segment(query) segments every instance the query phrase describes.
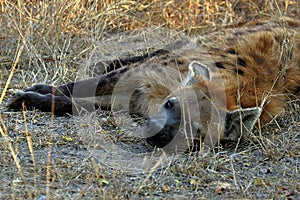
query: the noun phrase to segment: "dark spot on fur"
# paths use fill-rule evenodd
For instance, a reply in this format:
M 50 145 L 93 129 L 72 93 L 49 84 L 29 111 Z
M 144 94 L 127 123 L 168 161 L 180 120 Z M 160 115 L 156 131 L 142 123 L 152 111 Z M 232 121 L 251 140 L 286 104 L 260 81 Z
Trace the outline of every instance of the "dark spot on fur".
M 280 37 L 277 35 L 275 36 L 274 37 L 275 41 L 281 44 L 282 42 L 282 37 Z
M 222 69 L 226 69 L 223 64 L 222 62 L 215 62 L 215 66 L 218 68 Z
M 181 59 L 176 59 L 176 63 L 179 65 L 184 65 L 186 63 Z
M 241 66 L 246 67 L 247 65 L 245 61 L 246 60 L 241 59 L 243 58 L 238 57 L 237 62 L 237 64 Z
M 164 55 L 160 57 L 162 58 L 161 59 L 165 60 L 169 58 L 169 55 Z
M 148 83 L 147 83 L 143 86 L 146 88 L 151 88 L 151 85 Z
M 244 73 L 242 70 L 238 69 L 236 71 L 237 74 L 241 75 L 245 74 Z
M 230 54 L 238 55 L 238 54 L 235 49 L 231 48 L 226 51 Z
M 261 65 L 262 64 L 266 61 L 265 60 L 263 57 L 257 55 L 253 55 L 253 59 L 259 64 Z

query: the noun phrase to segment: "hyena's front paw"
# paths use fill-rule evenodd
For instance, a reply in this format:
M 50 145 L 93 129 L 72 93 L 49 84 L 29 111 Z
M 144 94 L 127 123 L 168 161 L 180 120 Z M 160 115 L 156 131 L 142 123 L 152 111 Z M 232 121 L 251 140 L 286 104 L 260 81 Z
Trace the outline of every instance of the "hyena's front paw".
M 26 96 L 26 92 L 20 91 L 18 92 L 12 97 L 10 99 L 6 105 L 6 106 L 8 109 L 17 110 L 21 110 L 22 108 L 22 102 L 23 102 L 25 98 L 24 97 Z
M 49 111 L 51 107 L 52 103 L 52 96 L 53 95 L 49 94 L 44 95 L 39 93 L 28 91 L 27 92 L 19 91 L 10 99 L 6 106 L 8 109 L 17 110 L 22 110 L 23 108 L 23 101 L 27 110 L 33 110 L 34 108 L 39 109 L 45 111 Z
M 52 94 L 54 92 L 55 88 L 53 86 L 45 84 L 36 84 L 26 89 L 25 92 L 35 92 L 41 94 Z

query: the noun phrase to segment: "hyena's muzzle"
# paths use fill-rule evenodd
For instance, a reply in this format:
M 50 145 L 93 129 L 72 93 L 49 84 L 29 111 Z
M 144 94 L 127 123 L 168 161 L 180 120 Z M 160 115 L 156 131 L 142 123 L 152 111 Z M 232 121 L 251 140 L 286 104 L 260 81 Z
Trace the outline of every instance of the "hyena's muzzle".
M 193 142 L 197 136 L 197 134 L 199 127 L 199 121 L 200 117 L 199 106 L 196 95 L 188 95 L 183 98 L 182 96 L 173 96 L 165 100 L 160 109 L 157 113 L 148 120 L 143 130 L 144 136 L 146 137 L 146 141 L 150 144 L 157 147 L 166 149 L 171 151 L 175 150 L 177 151 L 182 150 L 184 151 L 191 147 Z
M 170 143 L 176 134 L 179 130 L 181 119 L 181 111 L 179 103 L 175 97 L 169 99 L 164 103 L 159 112 L 155 114 L 152 118 L 147 121 L 144 130 L 144 134 L 146 135 L 147 139 L 146 139 L 149 144 L 162 148 L 163 147 Z

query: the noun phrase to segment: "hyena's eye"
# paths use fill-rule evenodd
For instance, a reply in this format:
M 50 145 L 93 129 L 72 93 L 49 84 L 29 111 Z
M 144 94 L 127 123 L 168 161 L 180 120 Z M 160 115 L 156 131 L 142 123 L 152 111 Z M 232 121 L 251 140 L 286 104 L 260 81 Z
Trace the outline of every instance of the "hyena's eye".
M 177 101 L 177 99 L 178 98 L 174 97 L 169 99 L 165 102 L 164 107 L 164 108 L 169 109 L 173 108 Z

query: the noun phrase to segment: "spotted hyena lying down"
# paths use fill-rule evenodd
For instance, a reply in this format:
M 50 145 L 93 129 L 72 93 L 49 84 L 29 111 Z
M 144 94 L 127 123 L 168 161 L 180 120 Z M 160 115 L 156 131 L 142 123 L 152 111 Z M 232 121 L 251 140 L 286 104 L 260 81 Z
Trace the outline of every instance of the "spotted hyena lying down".
M 148 119 L 143 130 L 148 142 L 152 145 L 159 147 L 164 147 L 170 144 L 186 149 L 191 143 L 196 141 L 211 147 L 220 139 L 237 140 L 242 134 L 251 131 L 256 124 L 265 124 L 282 111 L 287 101 L 298 93 L 300 89 L 300 22 L 286 18 L 273 20 L 261 20 L 245 24 L 235 28 L 229 28 L 197 38 L 197 41 L 180 51 L 175 51 L 185 45 L 187 41 L 178 41 L 164 48 L 145 55 L 109 62 L 98 62 L 96 67 L 105 68 L 106 72 L 96 78 L 70 83 L 56 87 L 43 84 L 38 84 L 16 94 L 12 97 L 7 106 L 9 109 L 20 110 L 24 101 L 27 109 L 35 108 L 47 112 L 53 112 L 58 115 L 67 113 L 78 114 L 82 109 L 91 110 L 95 107 L 103 107 L 115 110 L 124 110 L 123 103 L 130 113 L 139 113 Z M 96 103 L 92 103 L 84 97 L 100 97 Z

